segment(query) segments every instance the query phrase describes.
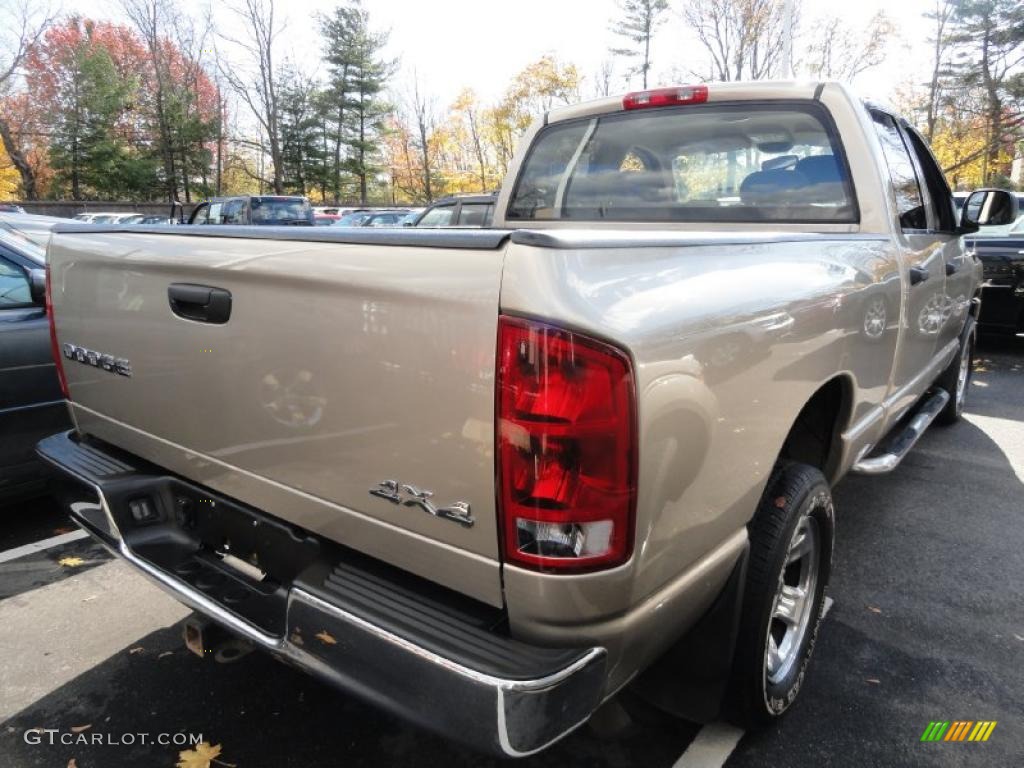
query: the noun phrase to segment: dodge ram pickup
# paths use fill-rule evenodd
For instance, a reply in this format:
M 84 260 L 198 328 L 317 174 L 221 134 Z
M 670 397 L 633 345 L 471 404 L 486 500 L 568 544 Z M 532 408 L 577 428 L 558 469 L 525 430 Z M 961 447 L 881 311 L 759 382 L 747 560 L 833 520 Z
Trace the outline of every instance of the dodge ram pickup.
M 963 234 L 1004 219 L 1017 204 L 1000 191 L 956 220 L 951 192 L 921 135 L 896 115 L 832 83 L 699 84 L 638 92 L 549 111 L 526 133 L 486 230 L 58 226 L 47 251 L 53 345 L 75 429 L 42 440 L 37 451 L 56 469 L 74 521 L 197 613 L 185 632 L 202 651 L 209 624 L 418 724 L 486 751 L 518 757 L 541 750 L 581 725 L 622 689 L 675 715 L 699 720 L 728 716 L 751 726 L 773 722 L 792 704 L 806 676 L 832 565 L 836 520 L 830 488 L 848 472 L 892 471 L 929 423 L 957 421 L 968 389 L 981 268 L 963 247 Z

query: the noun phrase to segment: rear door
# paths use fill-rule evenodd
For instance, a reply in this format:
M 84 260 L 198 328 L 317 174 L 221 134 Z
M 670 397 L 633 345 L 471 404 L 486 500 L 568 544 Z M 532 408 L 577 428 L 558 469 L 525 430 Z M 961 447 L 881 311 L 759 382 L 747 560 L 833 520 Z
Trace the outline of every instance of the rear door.
M 976 264 L 968 255 L 962 238 L 958 233 L 952 194 L 943 174 L 922 136 L 908 124 L 902 126 L 907 145 L 914 158 L 925 199 L 930 232 L 935 236 L 937 247 L 941 248 L 942 262 L 939 266 L 945 274 L 945 284 L 942 313 L 942 326 L 938 334 L 937 352 L 941 352 L 958 343 L 974 292 Z
M 65 233 L 57 235 L 50 248 L 58 340 L 129 361 L 130 377 L 74 361 L 65 362 L 76 417 L 83 430 L 278 517 L 486 601 L 500 605 L 493 452 L 494 371 L 502 234 L 485 232 L 459 232 L 460 247 L 402 245 L 411 240 L 437 244 L 436 233 L 355 230 L 352 235 L 382 241 L 376 245 L 301 240 L 303 229 L 287 239 L 211 235 L 197 226 L 186 233 Z M 171 289 L 186 300 L 208 289 L 230 292 L 230 314 L 225 323 L 190 319 L 197 309 L 171 307 Z M 470 510 L 472 525 L 454 518 L 462 504 Z
M 931 383 L 930 377 L 941 331 L 945 325 L 947 309 L 944 238 L 931 229 L 927 202 L 914 161 L 897 121 L 889 114 L 872 109 L 873 123 L 881 143 L 890 177 L 898 219 L 898 226 L 895 235 L 903 263 L 903 303 L 896 360 L 888 405 L 891 413 L 897 418 L 920 397 Z

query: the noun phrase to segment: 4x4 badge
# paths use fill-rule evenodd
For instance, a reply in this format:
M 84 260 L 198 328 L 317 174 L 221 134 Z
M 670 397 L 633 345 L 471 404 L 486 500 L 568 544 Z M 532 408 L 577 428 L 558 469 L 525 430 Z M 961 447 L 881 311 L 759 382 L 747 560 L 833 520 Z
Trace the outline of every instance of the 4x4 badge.
M 370 494 L 404 506 L 418 507 L 433 516 L 453 521 L 465 527 L 472 527 L 475 521 L 471 514 L 471 508 L 469 502 L 457 501 L 443 507 L 437 507 L 430 500 L 434 492 L 421 489 L 415 486 L 401 483 L 395 480 L 386 480 L 379 483 L 378 487 L 370 490 Z

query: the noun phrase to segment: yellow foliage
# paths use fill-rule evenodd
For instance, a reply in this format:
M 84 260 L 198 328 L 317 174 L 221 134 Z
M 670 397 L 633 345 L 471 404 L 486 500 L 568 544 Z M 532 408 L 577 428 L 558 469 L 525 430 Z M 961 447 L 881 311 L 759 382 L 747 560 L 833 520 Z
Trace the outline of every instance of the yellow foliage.
M 0 200 L 14 200 L 19 197 L 20 177 L 18 172 L 14 167 L 1 141 L 0 143 Z

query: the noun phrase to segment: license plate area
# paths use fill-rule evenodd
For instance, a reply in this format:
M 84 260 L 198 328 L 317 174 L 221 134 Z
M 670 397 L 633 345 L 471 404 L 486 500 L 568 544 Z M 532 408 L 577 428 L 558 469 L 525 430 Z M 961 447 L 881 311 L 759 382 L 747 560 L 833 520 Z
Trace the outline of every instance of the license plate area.
M 315 562 L 321 550 L 316 538 L 237 502 L 172 477 L 136 476 L 104 487 L 110 510 L 125 543 L 136 555 L 201 592 L 269 634 L 284 635 L 288 591 L 298 575 Z

